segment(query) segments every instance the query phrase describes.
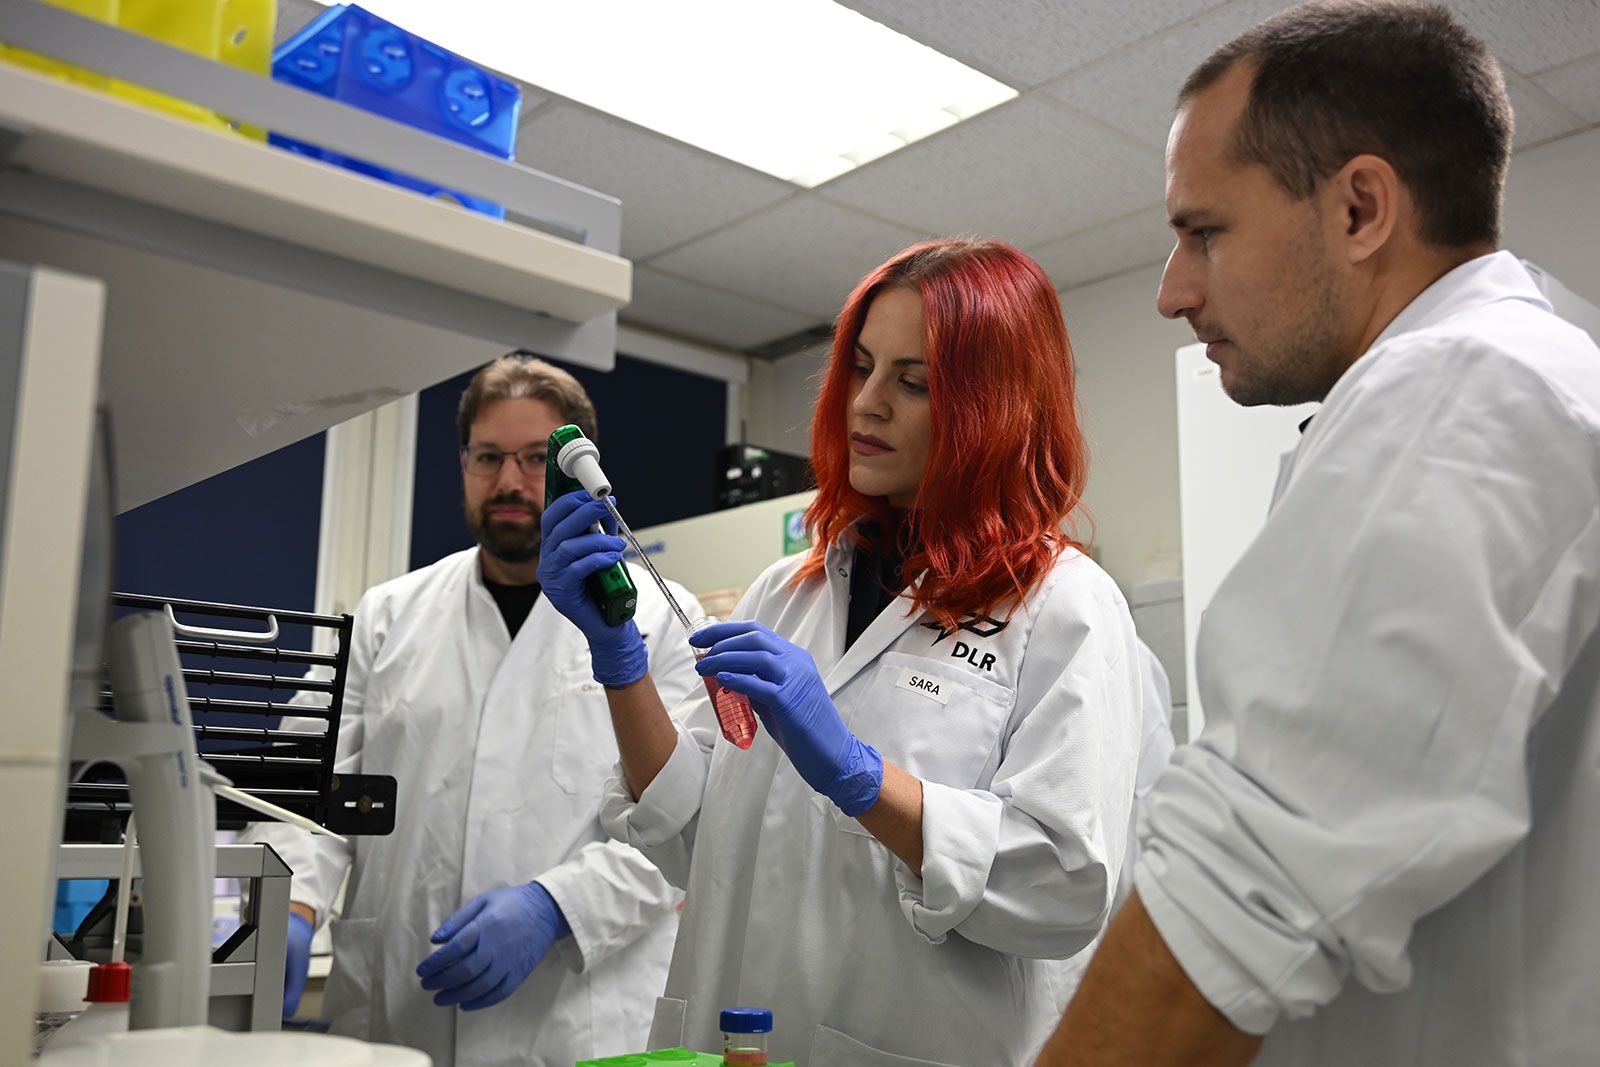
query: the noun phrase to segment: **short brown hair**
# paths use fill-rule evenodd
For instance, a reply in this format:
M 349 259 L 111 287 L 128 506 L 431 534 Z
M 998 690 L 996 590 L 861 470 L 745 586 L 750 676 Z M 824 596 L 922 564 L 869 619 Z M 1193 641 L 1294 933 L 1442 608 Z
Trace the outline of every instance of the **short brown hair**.
M 1418 236 L 1433 246 L 1451 248 L 1498 242 L 1500 209 L 1511 144 L 1512 114 L 1500 68 L 1483 43 L 1462 28 L 1445 8 L 1386 0 L 1314 0 L 1276 14 L 1215 51 L 1192 72 L 1178 95 L 1180 106 L 1244 61 L 1255 66 L 1249 101 L 1233 135 L 1232 155 L 1239 163 L 1264 165 L 1287 193 L 1303 200 L 1354 156 L 1370 152 L 1388 161 L 1418 202 Z
M 597 439 L 597 419 L 594 406 L 581 384 L 568 372 L 538 358 L 529 352 L 518 350 L 500 358 L 482 368 L 473 378 L 462 395 L 458 409 L 458 428 L 461 446 L 469 444 L 471 427 L 483 406 L 500 400 L 527 397 L 550 402 L 569 423 L 577 425 L 589 439 Z

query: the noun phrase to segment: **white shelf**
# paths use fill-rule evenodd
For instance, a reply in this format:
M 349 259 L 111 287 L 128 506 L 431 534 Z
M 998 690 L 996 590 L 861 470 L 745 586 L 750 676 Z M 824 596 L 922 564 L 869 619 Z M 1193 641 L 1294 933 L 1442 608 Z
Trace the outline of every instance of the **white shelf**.
M 7 161 L 37 174 L 358 263 L 374 264 L 425 283 L 580 324 L 627 304 L 631 293 L 631 264 L 626 259 L 538 231 L 500 221 L 224 131 L 210 129 L 48 77 L 0 64 L 0 125 L 24 132 Z
M 127 510 L 264 455 L 518 348 L 605 371 L 615 364 L 616 310 L 630 299 L 632 264 L 617 255 L 621 207 L 613 199 L 334 102 L 38 3 L 7 0 L 5 33 L 22 45 L 218 107 L 247 121 L 317 144 L 347 146 L 357 156 L 499 201 L 542 229 L 495 219 L 307 157 L 0 62 L 0 260 L 43 265 L 104 281 L 107 295 L 100 392 L 112 411 L 119 511 Z

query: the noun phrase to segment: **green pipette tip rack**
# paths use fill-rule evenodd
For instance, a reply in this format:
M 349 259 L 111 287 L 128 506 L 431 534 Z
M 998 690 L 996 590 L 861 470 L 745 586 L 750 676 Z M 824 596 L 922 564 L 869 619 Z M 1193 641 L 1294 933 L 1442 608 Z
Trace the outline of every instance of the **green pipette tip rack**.
M 578 1062 L 574 1067 L 675 1067 L 722 1067 L 724 1062 L 721 1056 L 697 1052 L 682 1048 L 675 1048 Z M 795 1067 L 791 1062 L 770 1064 L 770 1067 Z

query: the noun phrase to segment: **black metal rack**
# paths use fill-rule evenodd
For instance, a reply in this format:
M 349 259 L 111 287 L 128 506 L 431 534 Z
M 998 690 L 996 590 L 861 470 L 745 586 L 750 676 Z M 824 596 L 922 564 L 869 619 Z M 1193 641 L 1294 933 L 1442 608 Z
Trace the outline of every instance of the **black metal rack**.
M 198 754 L 242 790 L 346 835 L 383 835 L 393 830 L 396 785 L 392 776 L 336 774 L 334 768 L 353 618 L 114 592 L 111 602 L 119 614 L 137 610 L 167 612 L 177 625 L 176 643 L 189 697 Z M 97 763 L 69 788 L 66 807 L 67 839 L 96 840 L 103 836 L 106 820 L 124 821 L 130 809 L 128 787 L 118 767 Z M 237 828 L 263 817 L 220 797 L 217 807 L 218 828 Z M 213 631 L 179 623 L 177 614 L 229 619 L 229 631 Z M 327 723 L 325 731 L 280 728 L 284 716 L 319 718 Z M 332 630 L 337 650 L 331 653 L 314 651 L 315 634 Z M 115 713 L 109 688 L 102 691 L 102 711 Z

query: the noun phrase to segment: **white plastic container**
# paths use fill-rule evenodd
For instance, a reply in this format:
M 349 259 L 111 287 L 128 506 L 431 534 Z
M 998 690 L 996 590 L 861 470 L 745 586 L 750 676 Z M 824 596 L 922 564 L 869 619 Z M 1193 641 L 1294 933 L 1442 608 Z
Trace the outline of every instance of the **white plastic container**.
M 83 961 L 64 960 L 41 963 L 39 995 L 37 1007 L 34 1052 L 37 1056 L 46 1043 L 66 1024 L 84 1011 L 89 974 L 94 965 Z
M 131 968 L 126 962 L 95 965 L 89 973 L 85 998 L 89 1003 L 81 1013 L 61 1027 L 47 1043 L 51 1051 L 91 1041 L 106 1035 L 125 1033 L 129 1030 L 129 1002 L 131 990 Z

